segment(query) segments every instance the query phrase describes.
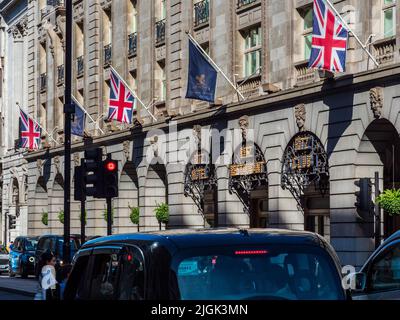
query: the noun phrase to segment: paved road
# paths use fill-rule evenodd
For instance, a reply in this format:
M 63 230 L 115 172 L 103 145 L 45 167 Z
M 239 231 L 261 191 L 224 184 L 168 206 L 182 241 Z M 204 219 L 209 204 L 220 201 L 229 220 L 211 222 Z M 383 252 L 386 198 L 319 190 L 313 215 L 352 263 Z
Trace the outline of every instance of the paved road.
M 9 296 L 12 298 L 6 300 L 13 300 L 19 297 L 23 297 L 23 300 L 32 300 L 37 290 L 37 282 L 34 278 L 24 279 L 17 277 L 11 278 L 7 276 L 0 276 L 0 300 L 5 299 Z
M 25 300 L 32 300 L 34 299 L 25 295 L 20 295 L 12 293 L 1 291 L 0 292 L 0 301 L 8 301 Z

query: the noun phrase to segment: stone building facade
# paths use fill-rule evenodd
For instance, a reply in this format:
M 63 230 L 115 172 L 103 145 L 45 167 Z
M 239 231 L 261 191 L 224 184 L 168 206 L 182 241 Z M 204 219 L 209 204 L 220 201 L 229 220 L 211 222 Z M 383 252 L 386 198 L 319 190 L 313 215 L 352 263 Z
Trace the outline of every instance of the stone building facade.
M 159 228 L 154 212 L 156 204 L 168 203 L 170 212 L 169 228 L 197 228 L 213 226 L 270 227 L 317 231 L 328 237 L 344 263 L 360 266 L 374 248 L 373 217 L 358 215 L 355 206 L 356 179 L 373 176 L 377 170 L 381 177 L 381 189 L 399 186 L 400 125 L 399 76 L 400 11 L 398 1 L 364 0 L 332 1 L 353 29 L 368 46 L 380 64 L 377 68 L 350 35 L 346 73 L 333 75 L 308 69 L 311 0 L 280 1 L 276 0 L 76 0 L 74 4 L 74 70 L 73 92 L 95 121 L 86 120 L 87 139 L 74 138 L 72 167 L 78 166 L 86 148 L 100 147 L 120 162 L 120 197 L 114 200 L 114 232 L 136 232 L 139 228 L 128 219 L 132 207 L 140 209 L 139 231 L 153 230 Z M 65 10 L 62 1 L 2 1 L 25 4 L 18 20 L 2 21 L 3 37 L 9 39 L 2 42 L 6 62 L 2 67 L 2 237 L 8 240 L 18 234 L 63 233 L 59 216 L 63 203 L 63 55 Z M 218 78 L 216 104 L 185 100 L 188 59 L 188 40 L 186 32 L 190 32 L 226 74 L 235 81 L 246 99 L 242 101 L 222 77 Z M 103 121 L 108 102 L 110 64 L 116 69 L 157 118 L 154 122 L 145 109 L 138 106 L 135 125 L 127 126 Z M 13 144 L 18 137 L 18 114 L 15 102 L 27 109 L 55 140 L 44 134 L 41 150 L 27 153 L 15 148 Z M 87 234 L 104 235 L 106 228 L 103 201 L 89 199 L 87 203 Z M 201 146 L 186 163 L 174 161 L 174 150 L 186 144 L 193 137 Z M 398 219 L 389 217 L 382 212 L 382 233 L 388 235 L 400 226 Z M 79 234 L 79 203 L 72 202 L 72 230 Z M 8 232 L 4 217 L 19 211 L 16 230 Z M 225 161 L 201 163 L 216 151 Z M 18 45 L 25 49 L 15 54 Z M 20 32 L 15 39 L 12 29 Z M 47 214 L 48 225 L 42 221 Z

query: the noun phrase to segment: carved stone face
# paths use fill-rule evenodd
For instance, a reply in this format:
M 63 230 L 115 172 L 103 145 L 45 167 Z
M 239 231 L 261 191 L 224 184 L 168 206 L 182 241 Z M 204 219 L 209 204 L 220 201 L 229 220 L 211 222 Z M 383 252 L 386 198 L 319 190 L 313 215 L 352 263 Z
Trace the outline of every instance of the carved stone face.
M 306 118 L 306 113 L 305 106 L 304 104 L 300 104 L 295 107 L 295 115 L 297 127 L 298 127 L 300 131 L 304 131 L 305 124 Z
M 382 115 L 383 103 L 383 90 L 381 87 L 377 87 L 370 90 L 370 99 L 371 109 L 373 113 L 375 118 L 379 119 Z
M 245 140 L 247 139 L 247 135 L 249 126 L 249 121 L 248 116 L 243 116 L 243 117 L 239 119 L 239 126 L 241 130 L 243 140 Z
M 193 128 L 193 132 L 194 140 L 197 145 L 197 147 L 200 147 L 201 143 L 201 131 L 202 129 L 200 125 L 195 125 Z

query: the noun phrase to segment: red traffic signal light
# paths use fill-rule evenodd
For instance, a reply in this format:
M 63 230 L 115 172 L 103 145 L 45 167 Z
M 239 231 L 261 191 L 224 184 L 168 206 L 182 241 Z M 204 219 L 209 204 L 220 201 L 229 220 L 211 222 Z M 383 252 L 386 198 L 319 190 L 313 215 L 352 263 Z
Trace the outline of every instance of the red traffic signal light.
M 105 163 L 105 169 L 109 172 L 113 172 L 118 170 L 118 166 L 116 161 L 110 160 L 106 160 Z

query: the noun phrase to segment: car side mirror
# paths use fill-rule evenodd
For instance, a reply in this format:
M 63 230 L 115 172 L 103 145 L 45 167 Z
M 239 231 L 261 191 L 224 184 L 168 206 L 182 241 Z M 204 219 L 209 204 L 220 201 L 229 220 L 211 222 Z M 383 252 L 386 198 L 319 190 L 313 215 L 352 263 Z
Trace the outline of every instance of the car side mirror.
M 359 273 L 352 273 L 350 276 L 351 290 L 354 292 L 362 292 L 365 290 L 366 286 L 366 281 L 367 277 L 365 273 L 361 272 L 357 272 Z

